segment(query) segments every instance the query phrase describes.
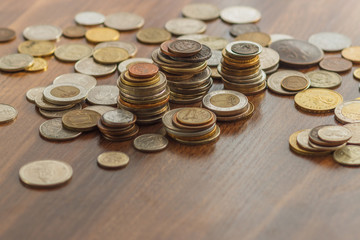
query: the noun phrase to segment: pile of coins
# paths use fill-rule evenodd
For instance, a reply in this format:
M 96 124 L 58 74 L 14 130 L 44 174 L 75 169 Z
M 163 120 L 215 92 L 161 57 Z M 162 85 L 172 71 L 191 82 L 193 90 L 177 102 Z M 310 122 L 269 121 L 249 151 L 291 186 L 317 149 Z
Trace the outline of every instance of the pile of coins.
M 167 79 L 167 83 L 170 89 L 170 101 L 179 104 L 189 104 L 201 101 L 203 97 L 210 89 L 213 83 L 211 76 L 211 69 L 207 65 L 207 61 L 211 56 L 211 49 L 208 47 L 192 40 L 174 40 L 176 41 L 169 40 L 161 44 L 160 49 L 156 49 L 152 54 L 152 59 L 161 69 L 165 74 Z
M 237 91 L 247 95 L 251 94 L 255 94 L 263 91 L 266 87 L 266 75 L 264 71 L 260 69 L 260 60 L 259 55 L 262 51 L 262 47 L 258 44 L 253 42 L 245 41 L 237 41 L 229 44 L 226 47 L 222 52 L 223 58 L 220 65 L 218 67 L 218 71 L 222 77 L 225 89 Z
M 217 117 L 217 121 L 232 121 L 244 119 L 252 115 L 254 111 L 254 106 L 252 103 L 248 102 L 248 98 L 243 94 L 235 91 L 229 90 L 216 90 L 218 91 L 213 91 L 204 96 L 202 103 L 202 107 L 210 110 L 215 113 Z
M 137 116 L 136 122 L 139 124 L 152 124 L 160 121 L 165 112 L 170 109 L 168 102 L 170 97 L 165 74 L 159 71 L 158 67 L 156 65 L 149 63 L 137 63 L 130 66 L 126 71 L 122 72 L 117 82 L 118 87 L 120 90 L 120 94 L 118 100 L 118 107 L 129 111 L 133 113 Z
M 217 140 L 220 134 L 220 129 L 218 125 L 216 125 L 216 115 L 210 111 L 206 109 L 202 108 L 180 108 L 178 109 L 171 110 L 164 115 L 162 119 L 166 131 L 169 136 L 173 139 L 181 143 L 186 144 L 194 145 L 201 144 L 205 144 Z
M 283 70 L 274 73 L 269 76 L 267 80 L 267 85 L 270 91 L 271 91 L 278 94 L 285 95 L 294 95 L 301 91 L 306 89 L 310 87 L 311 83 L 310 78 L 306 75 L 301 72 L 292 70 Z
M 135 115 L 130 112 L 126 110 L 121 109 L 112 110 L 107 112 L 102 115 L 100 120 L 98 121 L 97 125 L 103 137 L 108 140 L 113 141 L 124 141 L 129 140 L 135 137 L 139 130 L 139 127 L 135 123 L 136 119 L 137 119 Z

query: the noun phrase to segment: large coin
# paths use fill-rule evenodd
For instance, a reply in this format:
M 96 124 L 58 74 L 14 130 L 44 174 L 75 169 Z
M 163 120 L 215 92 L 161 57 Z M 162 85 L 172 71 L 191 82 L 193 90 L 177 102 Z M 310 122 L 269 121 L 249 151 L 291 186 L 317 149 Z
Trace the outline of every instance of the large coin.
M 311 87 L 318 88 L 334 88 L 340 85 L 342 81 L 342 77 L 339 74 L 322 70 L 313 70 L 315 71 L 307 72 L 306 75 L 310 80 L 311 82 Z
M 333 72 L 342 72 L 349 71 L 352 67 L 352 62 L 343 58 L 339 57 L 325 57 L 319 64 L 320 68 Z
M 129 56 L 128 51 L 125 49 L 120 48 L 116 47 L 103 47 L 105 48 L 100 48 L 94 51 L 93 56 L 94 59 L 98 62 L 104 64 L 115 64 L 121 62 L 125 60 L 130 57 Z
M 112 151 L 108 151 L 110 152 L 105 152 L 101 154 L 97 157 L 97 162 L 101 167 L 108 168 L 122 168 L 127 166 L 129 162 L 129 156 L 122 152 Z
M 342 50 L 341 55 L 346 59 L 351 61 L 355 63 L 360 63 L 360 46 L 351 46 L 353 47 L 349 47 Z
M 144 25 L 145 21 L 142 17 L 132 13 L 124 12 L 118 12 L 120 13 L 116 13 L 106 16 L 104 24 L 108 27 L 111 28 L 116 29 L 120 31 L 125 31 L 134 30 L 140 28 Z
M 206 3 L 193 3 L 187 5 L 182 9 L 182 13 L 184 16 L 189 18 L 202 20 L 206 21 L 215 19 L 219 17 L 220 13 L 218 7 L 212 4 Z
M 79 85 L 83 87 L 89 91 L 91 89 L 96 86 L 97 82 L 96 78 L 93 77 L 85 74 L 77 73 L 66 73 L 68 74 L 63 74 L 59 76 L 54 79 L 53 84 L 57 85 L 62 84 L 72 84 Z
M 26 42 L 22 42 L 18 47 L 18 50 L 20 53 L 27 54 L 31 55 L 35 57 L 47 56 L 53 54 L 55 50 L 55 44 L 54 42 L 46 41 L 24 41 Z
M 221 19 L 226 22 L 233 24 L 252 23 L 259 21 L 261 18 L 261 13 L 256 9 L 251 7 L 245 6 L 231 6 L 233 7 L 228 7 L 222 10 L 221 9 L 220 15 Z
M 351 131 L 344 127 L 340 126 L 325 126 L 321 128 L 320 128 L 318 132 L 318 135 L 321 140 L 332 143 L 336 143 L 341 144 L 349 140 L 352 136 Z
M 166 148 L 168 144 L 168 140 L 163 136 L 159 134 L 144 134 L 140 136 L 136 137 L 133 143 L 135 148 L 140 151 L 147 152 L 153 152 L 162 150 Z
M 16 38 L 16 34 L 14 30 L 7 28 L 0 28 L 0 42 L 6 42 L 12 40 Z
M 23 34 L 24 38 L 28 40 L 48 40 L 46 41 L 58 40 L 62 34 L 62 30 L 58 27 L 51 25 L 33 25 L 24 29 Z
M 206 28 L 206 24 L 199 20 L 195 19 L 179 18 L 175 18 L 177 19 L 172 19 L 167 22 L 165 26 L 166 30 L 175 35 L 196 34 L 205 32 Z
M 295 103 L 301 110 L 316 113 L 332 112 L 343 100 L 343 97 L 338 93 L 332 90 L 326 89 L 315 88 L 313 89 L 308 89 L 300 92 L 296 94 L 294 99 Z
M 29 89 L 26 94 L 26 97 L 29 102 L 34 103 L 35 103 L 35 98 L 37 95 L 41 95 L 42 97 L 43 91 L 46 88 L 44 87 L 34 87 L 36 88 Z
M 325 51 L 333 52 L 334 51 L 341 51 L 341 50 L 350 46 L 352 42 L 351 39 L 344 35 L 339 33 L 333 32 L 322 32 L 311 35 L 308 41 L 321 49 Z
M 360 101 L 348 101 L 338 105 L 335 110 L 335 115 L 336 119 L 342 123 L 355 123 L 360 122 Z
M 89 75 L 96 76 L 102 76 L 107 75 L 112 73 L 116 70 L 117 64 L 105 65 L 97 63 L 92 59 L 94 58 L 85 58 L 80 60 L 75 64 L 75 69 L 77 72 Z
M 111 41 L 115 41 L 119 39 L 120 35 L 118 31 L 110 28 L 102 27 L 98 27 L 94 28 L 88 29 L 85 35 L 86 38 L 89 42 L 96 43 Z
M 81 135 L 81 132 L 73 131 L 68 130 L 63 128 L 62 122 L 62 118 L 53 118 L 55 119 L 48 120 L 41 124 L 39 128 L 40 135 L 46 139 L 50 140 L 63 141 L 73 139 Z
M 92 54 L 93 48 L 86 44 L 76 43 L 71 43 L 69 44 L 65 44 L 60 46 L 56 49 L 54 54 L 56 58 L 62 61 L 71 62 L 75 62 L 81 59 L 90 57 Z
M 360 164 L 360 146 L 355 146 L 349 145 L 335 151 L 333 155 L 334 160 L 339 163 L 341 164 L 353 166 L 359 166 Z
M 236 37 L 241 34 L 252 32 L 259 32 L 260 30 L 260 29 L 256 24 L 250 23 L 247 23 L 243 24 L 236 24 L 231 26 L 230 30 L 230 34 L 234 37 Z
M 14 72 L 23 70 L 27 67 L 31 66 L 33 64 L 34 60 L 34 58 L 30 55 L 29 54 L 15 53 L 16 54 L 12 54 L 6 55 L 0 58 L 0 70 L 8 72 Z
M 9 105 L 5 104 L 0 104 L 0 123 L 7 123 L 12 121 L 16 118 L 18 114 L 17 110 L 13 107 Z
M 284 71 L 279 71 L 271 75 L 270 76 L 267 81 L 267 86 L 270 88 L 268 89 L 276 93 L 284 95 L 294 95 L 298 92 L 294 92 L 288 91 L 286 90 L 281 87 L 281 82 L 287 77 L 292 76 L 296 76 L 305 77 L 307 76 L 298 71 L 288 70 L 282 70 Z
M 43 92 L 43 96 L 44 98 L 47 102 L 59 105 L 63 105 L 72 104 L 78 103 L 84 100 L 88 91 L 83 87 L 78 85 L 66 83 L 64 84 L 51 85 L 45 88 Z
M 137 48 L 135 44 L 130 42 L 116 41 L 111 41 L 109 42 L 105 42 L 97 44 L 94 48 L 94 51 L 101 48 L 108 47 L 116 47 L 124 49 L 127 51 L 130 57 L 134 57 L 137 52 Z
M 351 131 L 352 137 L 348 140 L 347 144 L 349 144 L 360 145 L 360 123 L 352 123 L 344 125 L 344 127 Z
M 81 26 L 68 26 L 70 27 L 66 27 L 63 31 L 63 35 L 66 37 L 71 38 L 80 38 L 84 37 L 86 32 L 86 28 Z
M 95 87 L 88 92 L 87 100 L 91 103 L 93 104 L 102 105 L 108 105 L 112 106 L 117 104 L 117 100 L 119 95 L 119 90 L 116 86 L 110 85 L 101 85 Z
M 75 17 L 75 22 L 81 25 L 89 26 L 93 26 L 102 24 L 105 20 L 105 16 L 104 15 L 97 12 L 87 11 L 89 12 L 82 12 L 78 13 Z
M 75 131 L 89 131 L 95 129 L 100 118 L 100 114 L 94 111 L 87 110 L 81 109 L 83 110 L 74 110 L 67 113 L 62 117 L 62 122 L 64 127 L 70 130 Z

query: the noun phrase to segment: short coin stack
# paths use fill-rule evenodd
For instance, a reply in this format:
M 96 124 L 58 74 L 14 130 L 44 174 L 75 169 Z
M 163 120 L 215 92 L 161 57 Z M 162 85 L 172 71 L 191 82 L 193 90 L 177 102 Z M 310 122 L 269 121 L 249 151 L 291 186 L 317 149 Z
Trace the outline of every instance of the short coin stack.
M 242 93 L 247 95 L 254 94 L 258 93 L 262 91 L 266 88 L 266 75 L 264 71 L 260 69 L 260 62 L 259 55 L 262 51 L 262 47 L 258 44 L 253 42 L 247 41 L 237 41 L 229 44 L 222 50 L 223 58 L 220 65 L 218 67 L 218 71 L 222 77 L 225 89 L 234 90 Z
M 97 125 L 104 138 L 110 141 L 124 141 L 129 140 L 135 137 L 139 130 L 139 127 L 135 124 L 136 116 L 130 112 L 126 110 L 121 109 L 112 110 L 107 112 L 102 115 L 100 120 L 98 121 Z
M 126 71 L 122 72 L 120 77 L 117 82 L 117 84 L 120 90 L 120 95 L 118 101 L 118 107 L 129 111 L 136 115 L 138 124 L 152 124 L 160 121 L 165 112 L 169 110 L 169 90 L 166 84 L 166 75 L 159 71 L 156 65 L 149 63 L 137 63 L 130 66 Z
M 216 115 L 210 111 L 206 109 L 202 108 L 178 108 L 180 109 L 175 109 L 168 112 L 164 115 L 162 120 L 166 130 L 167 134 L 172 138 L 180 143 L 193 145 L 204 144 L 217 140 L 220 134 L 220 128 L 216 124 Z
M 211 49 L 208 47 L 192 40 L 170 40 L 161 44 L 160 49 L 156 49 L 152 54 L 152 58 L 165 74 L 167 78 L 167 83 L 170 89 L 170 101 L 179 104 L 189 104 L 201 101 L 204 95 L 208 92 L 214 82 L 211 78 L 211 69 L 207 65 L 207 61 L 211 56 Z

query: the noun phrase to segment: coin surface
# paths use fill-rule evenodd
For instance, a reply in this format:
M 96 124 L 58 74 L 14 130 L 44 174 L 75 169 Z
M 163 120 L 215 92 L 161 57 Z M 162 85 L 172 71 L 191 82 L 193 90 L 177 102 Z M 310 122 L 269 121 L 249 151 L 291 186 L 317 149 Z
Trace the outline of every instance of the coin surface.
M 321 68 L 328 71 L 335 72 L 342 72 L 349 71 L 352 67 L 352 62 L 343 58 L 339 57 L 325 57 L 319 64 L 320 68 Z
M 25 68 L 25 71 L 29 72 L 42 71 L 46 71 L 48 66 L 48 64 L 46 60 L 42 58 L 38 57 L 37 57 L 33 59 L 35 60 L 34 61 L 32 65 L 28 67 Z
M 75 70 L 80 73 L 81 73 L 94 76 L 102 76 L 107 75 L 113 73 L 116 69 L 117 65 L 116 64 L 106 65 L 95 62 L 93 58 L 85 58 L 76 62 L 75 66 Z
M 153 63 L 153 60 L 148 58 L 130 58 L 132 59 L 128 59 L 122 62 L 118 65 L 118 70 L 120 73 L 125 72 L 128 68 L 129 67 L 132 65 L 136 63 L 140 63 L 144 62 L 149 63 Z
M 297 134 L 296 141 L 300 148 L 303 148 L 301 149 L 313 152 L 320 152 L 322 151 L 315 148 L 310 145 L 309 144 L 309 135 L 311 131 L 311 129 L 304 129 L 306 130 L 302 130 L 298 135 Z M 330 153 L 329 151 L 328 153 Z
M 89 131 L 95 129 L 99 120 L 101 116 L 100 114 L 94 111 L 82 109 L 80 110 L 74 110 L 69 112 L 64 115 L 63 114 L 62 120 L 63 126 L 67 129 L 74 131 Z
M 22 42 L 18 47 L 19 54 L 20 53 L 27 54 L 31 55 L 35 57 L 47 56 L 53 54 L 55 50 L 55 46 L 54 42 L 46 41 L 24 41 L 26 42 Z
M 342 78 L 339 74 L 327 71 L 321 70 L 313 70 L 315 71 L 307 72 L 305 75 L 309 78 L 311 83 L 311 87 L 316 88 L 334 88 L 338 86 L 342 83 Z
M 44 100 L 43 95 L 44 94 L 39 95 L 41 94 L 35 96 L 35 103 L 38 108 L 46 110 L 54 110 L 52 111 L 63 110 L 68 109 L 74 107 L 75 104 L 61 105 L 56 105 L 48 102 Z
M 75 22 L 78 24 L 88 26 L 93 26 L 102 24 L 105 20 L 105 16 L 104 15 L 97 12 L 89 11 L 85 11 L 87 12 L 81 12 L 75 15 Z
M 87 99 L 90 103 L 98 105 L 116 105 L 117 103 L 117 99 L 119 95 L 119 90 L 116 86 L 110 85 L 101 85 L 95 87 L 91 89 L 88 93 Z
M 183 40 L 176 40 L 171 42 L 168 47 L 168 50 L 177 56 L 183 57 L 195 55 L 195 54 L 200 52 L 202 48 L 202 45 L 199 43 L 193 40 L 187 40 L 181 39 Z
M 56 58 L 62 61 L 71 62 L 75 62 L 81 59 L 90 57 L 92 54 L 93 48 L 86 44 L 76 43 L 70 43 L 68 44 L 64 44 L 60 46 L 56 49 L 54 53 Z
M 221 19 L 226 22 L 233 24 L 250 23 L 258 22 L 261 18 L 261 13 L 256 9 L 251 7 L 245 6 L 231 6 L 221 10 L 220 15 Z
M 335 115 L 336 119 L 342 123 L 355 123 L 360 122 L 360 101 L 348 101 L 347 102 L 343 102 L 343 103 L 338 105 L 335 110 Z
M 0 42 L 5 42 L 10 41 L 16 38 L 16 32 L 14 30 L 7 28 L 2 27 L 1 29 L 0 27 Z
M 45 88 L 43 92 L 43 96 L 44 98 L 47 102 L 59 105 L 75 104 L 84 100 L 88 91 L 83 87 L 82 86 L 73 84 L 66 83 L 64 84 L 51 85 Z
M 182 13 L 184 16 L 189 18 L 202 20 L 206 21 L 215 19 L 219 17 L 220 13 L 220 11 L 217 6 L 207 3 L 193 3 L 187 5 L 182 9 Z
M 96 78 L 93 77 L 85 74 L 77 73 L 66 73 L 68 74 L 63 74 L 59 76 L 54 79 L 53 84 L 57 85 L 62 84 L 72 84 L 79 85 L 83 87 L 89 91 L 91 89 L 96 86 L 97 82 Z
M 85 108 L 84 109 L 93 111 L 97 112 L 101 115 L 102 115 L 107 112 L 109 111 L 116 110 L 116 108 L 109 106 L 97 105 L 93 105 L 95 106 L 88 106 Z
M 359 68 L 355 69 L 355 70 L 353 74 L 354 78 L 358 80 L 360 80 L 360 68 Z
M 271 90 L 273 92 L 284 95 L 294 95 L 298 92 L 294 92 L 288 91 L 282 88 L 281 85 L 282 80 L 290 76 L 296 76 L 305 77 L 307 76 L 298 71 L 290 70 L 282 70 L 284 71 L 279 71 L 270 75 L 270 76 L 267 81 L 267 85 L 270 91 Z
M 111 28 L 121 31 L 126 31 L 133 30 L 141 28 L 144 24 L 145 22 L 144 18 L 140 16 L 133 13 L 125 12 L 119 12 L 106 16 L 104 24 L 108 27 Z
M 24 29 L 23 34 L 24 38 L 28 40 L 39 40 L 52 41 L 57 40 L 61 37 L 62 33 L 62 31 L 59 27 L 51 25 L 33 25 Z
M 40 135 L 46 139 L 59 141 L 70 140 L 75 138 L 81 135 L 81 132 L 71 131 L 63 128 L 62 122 L 61 118 L 53 118 L 55 119 L 48 120 L 41 124 L 39 128 Z
M 42 96 L 43 90 L 46 88 L 44 87 L 37 87 L 29 89 L 26 93 L 26 97 L 29 102 L 34 103 L 35 103 L 35 97 L 38 95 Z
M 344 127 L 340 126 L 326 126 L 319 129 L 318 134 L 319 138 L 324 141 L 334 143 L 338 143 L 340 144 L 345 142 L 351 138 L 353 136 L 352 135 L 351 131 Z
M 110 28 L 102 27 L 98 27 L 94 28 L 88 29 L 85 35 L 86 38 L 89 42 L 96 43 L 111 41 L 115 41 L 119 39 L 120 35 L 118 31 Z
M 330 152 L 316 152 L 310 151 L 303 149 L 298 145 L 297 141 L 297 137 L 300 133 L 304 131 L 303 129 L 292 134 L 291 135 L 289 138 L 289 145 L 291 150 L 296 153 L 302 155 L 310 156 L 314 156 L 325 155 L 329 153 Z
M 129 156 L 122 152 L 114 151 L 108 151 L 110 152 L 105 152 L 101 154 L 97 157 L 97 162 L 101 167 L 108 168 L 122 168 L 127 166 L 129 162 Z
M 281 82 L 281 85 L 285 90 L 290 91 L 300 91 L 305 89 L 309 86 L 310 82 L 309 82 L 308 78 L 303 77 L 299 76 L 287 76 L 289 77 L 285 77 Z
M 206 25 L 203 21 L 195 19 L 181 18 L 175 18 L 177 19 L 172 19 L 168 21 L 165 25 L 165 29 L 169 32 L 175 35 L 198 34 L 199 33 L 205 32 L 207 26 Z
M 213 50 L 222 50 L 229 42 L 226 38 L 215 36 L 211 36 L 203 34 L 186 34 L 188 35 L 183 35 L 177 38 L 177 39 L 182 40 L 187 39 L 196 41 L 207 46 Z
M 355 63 L 360 63 L 360 46 L 351 46 L 353 47 L 349 47 L 342 50 L 341 55 L 346 59 Z
M 341 51 L 341 50 L 350 46 L 352 42 L 351 39 L 344 35 L 339 33 L 333 32 L 321 32 L 311 35 L 310 38 L 307 40 L 311 43 L 315 45 L 321 49 L 325 51 L 333 52 L 336 51 Z
M 245 33 L 238 35 L 235 39 L 235 41 L 250 41 L 255 42 L 259 44 L 264 47 L 269 45 L 271 41 L 270 35 L 266 34 L 268 33 L 258 32 L 247 32 L 249 33 Z
M 168 144 L 168 140 L 163 136 L 159 134 L 143 134 L 134 139 L 133 145 L 137 150 L 145 152 L 153 152 L 162 150 L 166 148 Z
M 6 123 L 13 121 L 17 117 L 18 113 L 16 109 L 13 107 L 9 105 L 5 104 L 0 104 L 0 122 L 1 124 Z
M 230 34 L 234 37 L 236 37 L 241 34 L 252 32 L 260 32 L 260 28 L 255 24 L 251 23 L 245 23 L 243 24 L 235 24 L 231 26 L 230 30 Z
M 109 111 L 103 114 L 102 117 L 102 123 L 110 127 L 117 127 L 128 126 L 129 124 L 133 124 L 135 119 L 134 114 L 126 110 L 122 109 L 118 109 L 110 111 Z
M 360 123 L 352 123 L 342 126 L 349 130 L 351 131 L 352 137 L 348 140 L 347 144 L 349 144 L 360 145 Z
M 158 73 L 159 69 L 155 64 L 149 63 L 136 63 L 129 67 L 128 71 L 131 76 L 137 78 L 150 78 L 154 76 Z
M 120 48 L 116 47 L 103 47 L 105 48 L 100 48 L 94 51 L 93 56 L 94 59 L 98 62 L 104 64 L 115 64 L 121 62 L 125 60 L 130 57 L 129 56 L 128 51 L 125 49 Z
M 338 93 L 332 90 L 326 89 L 314 88 L 312 89 L 308 89 L 300 92 L 296 94 L 294 100 L 296 105 L 302 110 L 315 113 L 331 112 L 337 106 L 343 101 L 343 97 Z
M 135 44 L 130 42 L 118 41 L 112 41 L 108 42 L 103 42 L 98 44 L 94 47 L 94 51 L 101 48 L 108 47 L 116 47 L 124 49 L 127 51 L 130 57 L 134 57 L 135 56 L 137 52 L 137 48 Z
M 334 160 L 339 163 L 342 164 L 352 166 L 356 166 L 360 165 L 360 146 L 356 146 L 348 145 L 344 147 L 335 151 L 333 155 Z
M 27 67 L 31 66 L 34 62 L 34 58 L 30 55 L 29 54 L 15 53 L 16 54 L 12 54 L 6 55 L 0 58 L 0 70 L 8 72 L 14 72 L 23 70 Z
M 206 109 L 198 108 L 184 108 L 178 112 L 177 115 L 177 119 L 180 123 L 188 125 L 200 125 L 205 124 L 211 121 L 212 119 L 212 115 L 210 111 Z
M 40 108 L 39 109 L 39 113 L 43 116 L 47 118 L 60 118 L 68 112 L 70 111 L 82 109 L 82 107 L 81 103 L 77 103 L 79 104 L 76 104 L 72 107 L 68 109 L 62 110 L 56 110 L 50 111 L 52 110 L 47 110 Z
M 262 50 L 262 51 L 259 56 L 260 58 L 260 64 L 261 64 L 260 68 L 264 70 L 266 70 L 270 69 L 274 67 L 279 63 L 280 57 L 278 53 L 274 50 L 273 49 L 264 47 Z
M 75 26 L 70 26 L 66 27 L 63 31 L 63 35 L 66 37 L 71 38 L 80 38 L 84 37 L 86 32 L 86 28 L 82 27 L 83 26 L 73 25 Z

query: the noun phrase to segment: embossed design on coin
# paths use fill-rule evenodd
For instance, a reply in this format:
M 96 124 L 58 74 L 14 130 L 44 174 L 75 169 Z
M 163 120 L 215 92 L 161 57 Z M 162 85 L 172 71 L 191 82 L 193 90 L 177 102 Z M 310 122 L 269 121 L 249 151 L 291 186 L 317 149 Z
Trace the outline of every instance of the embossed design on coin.
M 138 63 L 131 65 L 129 68 L 129 73 L 132 77 L 139 78 L 149 78 L 156 75 L 158 73 L 159 69 L 155 64 L 149 63 Z
M 97 125 L 97 123 L 100 118 L 100 114 L 94 111 L 87 110 L 81 109 L 83 110 L 74 110 L 67 113 L 62 117 L 62 122 L 64 127 L 70 130 L 83 132 L 84 131 L 89 131 L 95 129 Z
M 333 143 L 334 142 L 338 142 L 342 143 L 345 142 L 350 139 L 352 135 L 350 130 L 347 129 L 341 126 L 326 126 L 319 129 L 318 134 L 319 138 L 323 140 L 324 141 Z
M 360 101 L 347 101 L 337 106 L 335 110 L 335 116 L 337 120 L 343 123 L 355 123 L 360 122 Z
M 96 86 L 97 82 L 96 78 L 93 77 L 85 74 L 77 73 L 66 73 L 68 74 L 63 74 L 55 78 L 53 82 L 54 85 L 68 84 L 72 84 L 79 85 L 83 87 L 89 91 L 91 89 Z
M 62 34 L 62 32 L 61 28 L 51 25 L 33 25 L 24 29 L 23 34 L 24 38 L 28 40 L 42 40 L 49 41 L 58 40 Z
M 102 115 L 102 118 L 103 124 L 108 124 L 114 127 L 128 126 L 130 124 L 134 121 L 134 117 L 133 113 L 123 109 L 115 109 L 117 110 L 109 111 L 107 112 Z
M 171 42 L 168 47 L 169 51 L 177 55 L 178 56 L 191 56 L 201 51 L 202 47 L 203 46 L 199 43 L 193 40 L 176 40 L 172 42 Z
M 349 145 L 335 151 L 333 155 L 335 161 L 341 164 L 353 166 L 357 166 L 360 165 L 360 146 L 355 146 Z
M 54 42 L 46 41 L 24 41 L 26 42 L 22 42 L 18 47 L 18 50 L 20 53 L 27 54 L 31 55 L 35 57 L 47 56 L 53 54 L 55 50 L 55 44 Z
M 316 88 L 334 88 L 340 85 L 342 81 L 342 77 L 339 74 L 322 70 L 314 70 L 316 71 L 307 72 L 306 75 L 310 80 L 311 82 L 311 87 Z
M 68 130 L 63 128 L 62 122 L 61 118 L 53 118 L 55 119 L 48 120 L 41 124 L 39 128 L 40 135 L 45 138 L 51 140 L 55 140 L 60 141 L 73 139 L 81 135 L 81 132 L 71 131 Z
M 118 67 L 118 71 L 121 73 L 126 71 L 131 65 L 138 63 L 144 62 L 149 63 L 153 63 L 153 60 L 148 58 L 130 58 L 132 59 L 128 59 L 120 63 Z
M 308 89 L 303 91 L 296 94 L 294 100 L 296 105 L 302 110 L 310 112 L 318 113 L 329 112 L 333 111 L 337 105 L 339 105 L 343 100 L 342 96 L 338 93 L 332 90 L 326 89 L 318 89 Z
M 107 168 L 122 168 L 127 166 L 129 162 L 129 156 L 122 152 L 110 151 L 109 152 L 105 152 L 99 155 L 97 159 L 98 164 L 102 167 Z
M 245 55 L 249 55 L 257 53 L 260 50 L 258 46 L 257 45 L 245 42 L 241 42 L 243 43 L 239 43 L 232 45 L 231 50 L 236 53 L 239 54 Z
M 281 82 L 281 86 L 286 90 L 289 91 L 300 91 L 306 89 L 309 85 L 310 83 L 308 79 L 304 77 L 298 76 L 287 76 L 289 77 L 285 77 Z
M 153 152 L 162 150 L 166 148 L 168 144 L 168 140 L 163 136 L 159 134 L 144 134 L 140 136 L 139 136 L 134 140 L 133 144 L 136 149 L 140 151 L 147 152 Z
M 17 110 L 13 107 L 9 105 L 5 104 L 0 104 L 0 123 L 7 123 L 12 121 L 16 118 L 18 114 Z
M 116 64 L 106 65 L 100 64 L 95 62 L 93 58 L 86 58 L 79 60 L 75 65 L 75 69 L 77 72 L 89 75 L 96 76 L 102 76 L 107 75 L 113 73 L 116 69 L 117 65 Z
M 34 59 L 31 55 L 19 53 L 14 54 L 6 55 L 0 58 L 0 70 L 8 72 L 12 72 L 24 70 L 25 68 L 30 66 L 33 64 L 34 60 Z
M 248 98 L 243 94 L 235 91 L 229 90 L 218 90 L 209 93 L 205 95 L 202 102 L 204 107 L 212 111 L 218 115 L 222 116 L 226 116 L 233 115 L 241 113 L 245 111 L 248 104 Z
M 110 85 L 101 85 L 95 87 L 88 92 L 87 100 L 91 103 L 93 104 L 102 105 L 116 105 L 117 103 L 117 99 L 119 95 L 119 90 L 116 86 Z
M 189 125 L 200 125 L 205 124 L 211 121 L 213 116 L 209 110 L 198 108 L 184 108 L 177 113 L 177 117 L 178 121 L 184 124 Z

